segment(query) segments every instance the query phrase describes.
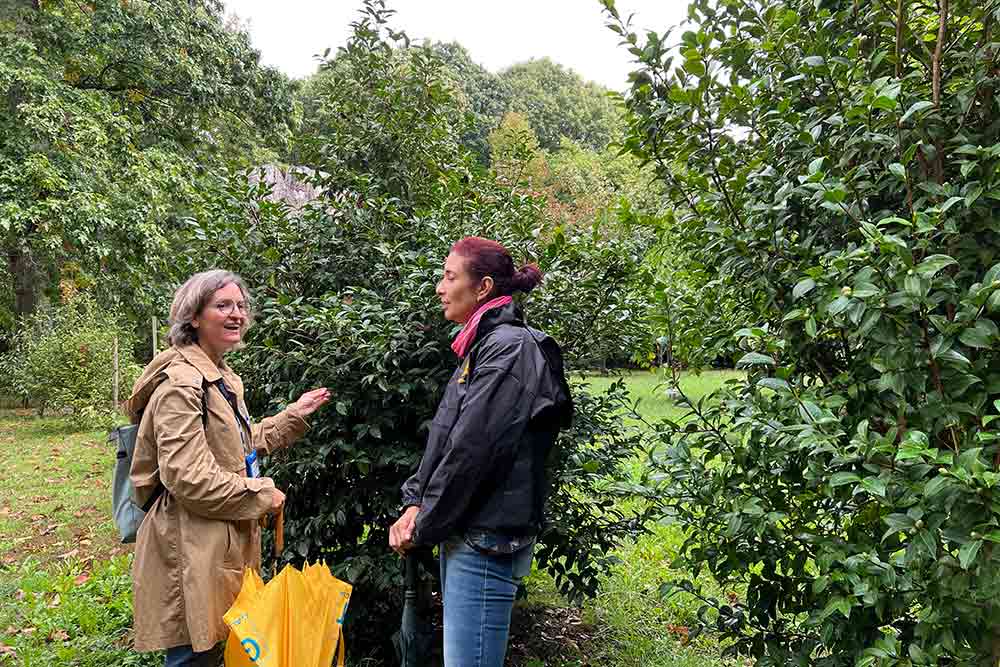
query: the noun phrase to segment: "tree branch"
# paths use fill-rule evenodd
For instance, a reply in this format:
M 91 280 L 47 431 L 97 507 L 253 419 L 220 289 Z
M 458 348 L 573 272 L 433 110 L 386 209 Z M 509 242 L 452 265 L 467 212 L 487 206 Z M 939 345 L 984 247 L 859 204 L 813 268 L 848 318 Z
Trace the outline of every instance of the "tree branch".
M 947 36 L 949 0 L 939 0 L 939 6 L 940 10 L 939 17 L 938 37 L 932 61 L 932 73 L 933 101 L 935 108 L 940 108 L 942 80 L 941 67 L 942 57 Z
M 896 61 L 896 78 L 901 80 L 903 72 L 902 52 L 903 50 L 903 30 L 905 23 L 905 0 L 897 0 L 896 23 L 896 43 L 895 47 Z

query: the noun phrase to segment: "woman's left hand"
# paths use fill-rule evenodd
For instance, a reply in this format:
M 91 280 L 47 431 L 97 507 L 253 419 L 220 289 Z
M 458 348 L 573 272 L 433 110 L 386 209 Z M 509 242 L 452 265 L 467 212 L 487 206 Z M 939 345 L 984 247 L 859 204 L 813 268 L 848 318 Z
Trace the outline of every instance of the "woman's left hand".
M 308 416 L 314 412 L 330 400 L 331 394 L 327 388 L 317 388 L 304 393 L 294 404 L 294 405 L 303 416 Z

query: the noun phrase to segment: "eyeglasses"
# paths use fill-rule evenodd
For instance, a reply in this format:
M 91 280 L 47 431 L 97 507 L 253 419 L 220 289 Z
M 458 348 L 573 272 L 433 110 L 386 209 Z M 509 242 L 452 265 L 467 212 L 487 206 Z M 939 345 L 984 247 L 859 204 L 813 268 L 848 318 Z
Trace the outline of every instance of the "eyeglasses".
M 212 305 L 220 314 L 226 317 L 231 316 L 237 308 L 241 315 L 247 315 L 249 312 L 249 305 L 244 301 L 235 302 L 230 300 L 223 300 Z

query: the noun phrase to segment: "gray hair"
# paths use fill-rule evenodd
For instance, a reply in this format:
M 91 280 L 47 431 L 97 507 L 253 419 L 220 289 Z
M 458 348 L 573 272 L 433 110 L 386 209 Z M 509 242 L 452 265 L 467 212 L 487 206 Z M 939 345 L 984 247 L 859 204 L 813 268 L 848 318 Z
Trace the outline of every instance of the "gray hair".
M 218 269 L 214 269 L 194 274 L 175 292 L 170 311 L 168 341 L 171 346 L 183 346 L 198 342 L 197 329 L 190 324 L 203 310 L 215 292 L 230 284 L 234 284 L 238 286 L 249 306 L 250 298 L 248 291 L 241 277 L 229 271 Z M 240 334 L 245 334 L 252 323 L 252 310 L 249 310 Z

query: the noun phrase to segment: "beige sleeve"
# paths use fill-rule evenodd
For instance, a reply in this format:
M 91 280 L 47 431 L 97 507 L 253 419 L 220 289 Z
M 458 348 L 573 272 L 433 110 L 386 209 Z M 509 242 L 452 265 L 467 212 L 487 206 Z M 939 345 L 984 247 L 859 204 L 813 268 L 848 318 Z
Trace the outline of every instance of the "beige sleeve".
M 220 467 L 208 446 L 202 423 L 201 388 L 168 384 L 163 390 L 154 410 L 154 429 L 160 478 L 165 488 L 191 512 L 213 519 L 234 520 L 256 519 L 264 515 L 272 505 L 274 483 L 268 478 L 248 478 Z
M 297 407 L 293 404 L 277 415 L 264 419 L 252 425 L 252 437 L 255 449 L 264 454 L 270 454 L 292 444 L 304 434 L 308 427 L 308 423 Z

